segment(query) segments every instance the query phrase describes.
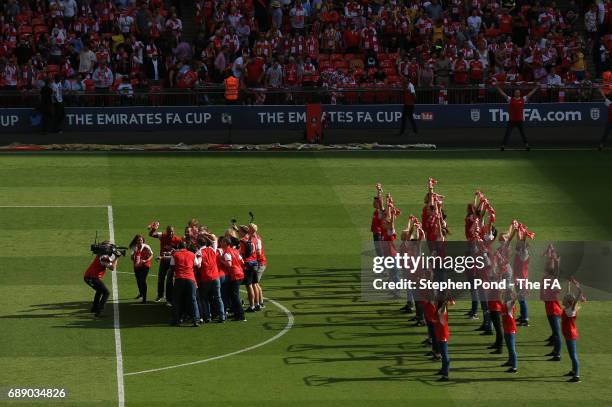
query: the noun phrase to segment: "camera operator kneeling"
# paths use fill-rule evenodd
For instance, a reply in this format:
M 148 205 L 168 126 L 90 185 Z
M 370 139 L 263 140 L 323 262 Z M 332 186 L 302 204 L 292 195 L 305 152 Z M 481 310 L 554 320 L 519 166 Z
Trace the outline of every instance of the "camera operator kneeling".
M 91 310 L 95 315 L 97 317 L 101 316 L 105 304 L 109 296 L 109 291 L 108 289 L 102 280 L 107 269 L 112 269 L 116 268 L 117 258 L 112 252 L 111 254 L 99 253 L 94 259 L 87 269 L 84 275 L 84 279 L 85 283 L 95 290 L 95 293 Z M 110 242 L 106 241 L 101 243 L 101 245 L 108 245 L 110 248 Z

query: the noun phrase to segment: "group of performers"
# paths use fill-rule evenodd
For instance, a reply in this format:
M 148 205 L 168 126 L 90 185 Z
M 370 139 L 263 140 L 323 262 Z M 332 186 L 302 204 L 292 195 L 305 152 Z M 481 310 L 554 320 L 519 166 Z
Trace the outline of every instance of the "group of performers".
M 506 373 L 518 373 L 518 357 L 516 349 L 517 326 L 529 327 L 527 291 L 518 281 L 527 281 L 529 274 L 530 242 L 536 235 L 525 225 L 516 220 L 512 221 L 506 231 L 499 233 L 496 227 L 496 213 L 490 201 L 482 191 L 475 191 L 473 202 L 468 203 L 464 229 L 467 255 L 485 258 L 485 267 L 468 269 L 465 275 L 470 282 L 471 306 L 465 317 L 474 320 L 479 320 L 479 304 L 482 315 L 482 323 L 476 330 L 485 336 L 494 335 L 495 341 L 488 347 L 492 354 L 502 354 L 504 342 L 508 353 L 508 359 L 501 367 L 507 367 Z M 438 181 L 429 177 L 421 219 L 411 214 L 407 218 L 407 226 L 398 233 L 396 229 L 396 221 L 401 214 L 390 193 L 384 195 L 382 185 L 377 183 L 371 227 L 376 255 L 383 256 L 407 255 L 414 257 L 428 249 L 430 256 L 446 257 L 447 241 L 450 232 L 444 207 L 445 196 L 435 193 L 434 189 Z M 416 314 L 412 319 L 416 326 L 427 326 L 428 338 L 422 343 L 432 347 L 426 355 L 433 360 L 443 362 L 439 373 L 441 382 L 449 380 L 450 359 L 448 346 L 450 335 L 447 309 L 456 303 L 450 291 L 421 290 L 407 290 L 407 302 L 399 311 Z M 572 366 L 569 382 L 580 382 L 579 362 L 576 351 L 577 330 L 576 319 L 581 302 L 585 301 L 580 284 L 574 278 L 570 278 L 567 285 L 567 291 L 560 302 L 561 288 L 543 284 L 540 293 L 551 329 L 551 336 L 545 341 L 553 349 L 548 355 L 551 361 L 561 361 L 561 336 L 565 340 Z M 542 254 L 545 258 L 545 267 L 542 280 L 552 281 L 559 278 L 560 257 L 551 243 Z M 448 270 L 422 267 L 411 271 L 406 277 L 410 279 L 447 280 Z M 505 289 L 474 289 L 474 279 L 491 282 L 506 282 Z M 399 279 L 399 272 L 395 270 L 388 276 L 393 280 Z M 400 238 L 399 251 L 396 245 L 398 234 Z M 511 243 L 514 239 L 516 243 L 513 251 Z M 519 311 L 516 315 L 517 302 Z

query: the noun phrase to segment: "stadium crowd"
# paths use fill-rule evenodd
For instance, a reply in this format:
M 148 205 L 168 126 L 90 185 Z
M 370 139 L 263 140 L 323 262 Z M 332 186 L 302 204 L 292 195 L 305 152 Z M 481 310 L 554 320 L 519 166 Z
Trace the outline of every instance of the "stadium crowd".
M 561 9 L 554 1 L 477 0 L 393 0 L 271 0 L 198 0 L 187 13 L 195 13 L 196 37 L 192 42 L 183 38 L 183 24 L 177 8 L 180 2 L 164 0 L 5 0 L 0 11 L 0 84 L 3 89 L 41 89 L 45 78 L 60 75 L 66 92 L 93 91 L 100 93 L 118 90 L 129 98 L 136 89 L 151 90 L 166 88 L 186 89 L 218 84 L 230 73 L 241 81 L 242 86 L 253 88 L 364 86 L 399 85 L 407 79 L 421 88 L 528 82 L 535 82 L 551 86 L 579 83 L 590 78 L 586 60 L 591 57 L 598 75 L 608 68 L 612 46 L 612 2 L 599 2 L 591 5 L 583 15 L 574 0 Z
M 509 360 L 500 366 L 507 368 L 506 373 L 518 373 L 517 339 L 520 333 L 517 327 L 529 327 L 528 291 L 520 282 L 529 280 L 530 258 L 536 255 L 528 242 L 536 236 L 527 226 L 514 219 L 504 232 L 496 230 L 496 212 L 491 202 L 482 191 L 476 191 L 473 201 L 467 205 L 464 233 L 467 245 L 465 254 L 484 259 L 482 267 L 474 264 L 466 269 L 466 277 L 470 283 L 471 307 L 465 315 L 468 319 L 479 320 L 479 304 L 484 318 L 476 331 L 481 331 L 481 335 L 494 336 L 494 341 L 488 348 L 491 354 L 502 354 L 505 342 Z M 450 233 L 444 208 L 445 197 L 433 191 L 438 181 L 429 177 L 421 218 L 409 214 L 406 227 L 400 231 L 395 227 L 401 213 L 389 193 L 384 198 L 382 184 L 377 184 L 371 227 L 376 255 L 388 258 L 399 256 L 422 256 L 427 248 L 432 256 L 445 257 L 448 252 L 447 237 Z M 565 376 L 570 377 L 569 382 L 580 382 L 580 367 L 576 347 L 578 336 L 576 318 L 581 302 L 586 301 L 579 283 L 573 277 L 569 278 L 566 294 L 562 295 L 561 284 L 546 286 L 546 281 L 560 281 L 560 257 L 553 244 L 549 244 L 542 255 L 546 259 L 540 295 L 552 334 L 544 341 L 553 348 L 547 355 L 552 363 L 561 361 L 561 336 L 565 341 L 572 367 Z M 449 380 L 450 359 L 449 355 L 450 327 L 448 308 L 455 303 L 450 290 L 425 288 L 408 289 L 406 303 L 399 311 L 416 314 L 412 319 L 417 327 L 427 326 L 428 338 L 422 343 L 432 349 L 425 355 L 442 364 L 439 374 L 442 381 Z M 401 277 L 415 282 L 424 279 L 429 281 L 444 282 L 451 280 L 450 272 L 442 264 L 425 266 L 417 262 L 411 269 L 389 269 L 388 279 L 397 283 Z M 491 288 L 476 288 L 476 279 L 491 283 Z M 498 286 L 506 288 L 496 288 L 495 283 L 503 283 Z M 516 315 L 517 302 L 520 314 Z M 517 244 L 512 248 L 513 239 Z M 396 247 L 397 239 L 401 243 Z
M 128 246 L 138 289 L 137 299 L 146 304 L 148 296 L 147 277 L 154 258 L 159 263 L 156 303 L 164 301 L 173 309 L 171 324 L 177 326 L 188 320 L 195 326 L 213 321 L 222 323 L 230 316 L 237 321 L 246 321 L 245 312 L 256 312 L 266 307 L 260 283 L 267 264 L 263 242 L 256 224 L 238 225 L 234 223 L 219 238 L 195 219 L 190 219 L 183 236 L 177 236 L 173 226 L 167 226 L 163 232 L 158 231 L 160 222 L 153 222 L 148 227 L 148 236 L 160 240 L 159 256 L 155 256 L 151 247 L 145 243 L 145 237 L 137 234 Z M 102 280 L 107 269 L 116 269 L 118 259 L 113 255 L 96 255 L 84 275 L 84 281 L 96 291 L 91 310 L 97 316 L 101 316 L 110 293 Z M 245 310 L 240 295 L 240 285 L 245 285 L 249 305 Z

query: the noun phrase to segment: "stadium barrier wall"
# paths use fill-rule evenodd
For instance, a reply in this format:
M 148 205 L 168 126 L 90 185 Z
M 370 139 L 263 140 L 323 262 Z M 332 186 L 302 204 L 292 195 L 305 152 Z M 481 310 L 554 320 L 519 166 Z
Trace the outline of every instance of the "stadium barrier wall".
M 217 106 L 155 107 L 113 107 L 105 108 L 71 107 L 65 109 L 66 115 L 63 128 L 68 131 L 108 131 L 117 130 L 150 131 L 190 129 L 224 130 L 230 128 L 247 130 L 252 129 L 305 130 L 306 109 L 304 105 L 246 106 Z M 507 104 L 473 104 L 469 105 L 416 105 L 415 117 L 422 128 L 440 129 L 451 128 L 492 128 L 503 127 L 508 119 Z M 607 118 L 607 109 L 603 103 L 539 103 L 526 105 L 525 118 L 528 125 L 536 127 L 574 126 L 603 126 Z M 334 129 L 396 129 L 401 121 L 402 105 L 323 105 L 325 126 Z M 0 128 L 3 133 L 31 133 L 39 130 L 40 118 L 35 109 L 20 108 L 16 109 L 0 109 Z

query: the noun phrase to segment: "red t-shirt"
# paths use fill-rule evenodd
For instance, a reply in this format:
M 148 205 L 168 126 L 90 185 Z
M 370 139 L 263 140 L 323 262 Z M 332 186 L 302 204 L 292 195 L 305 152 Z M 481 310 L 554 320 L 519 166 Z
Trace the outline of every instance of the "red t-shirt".
M 545 301 L 545 305 L 546 315 L 549 316 L 561 316 L 562 312 L 563 312 L 560 304 L 558 300 L 553 300 L 555 301 Z
M 436 305 L 430 301 L 426 301 L 424 304 L 424 316 L 426 321 L 434 323 L 436 316 L 435 316 L 437 309 L 436 310 Z
M 455 82 L 458 84 L 463 84 L 467 83 L 468 77 L 468 66 L 466 61 L 464 60 L 459 60 L 455 62 L 454 67 L 455 74 L 454 75 Z
M 85 272 L 84 277 L 88 279 L 92 278 L 101 279 L 104 277 L 106 270 L 106 266 L 101 262 L 109 262 L 111 259 L 105 255 L 101 257 L 100 256 L 96 256 Z
M 376 209 L 373 214 L 372 218 L 371 227 L 371 232 L 381 234 L 382 232 L 382 220 L 379 215 L 379 211 L 380 210 Z
M 263 241 L 258 235 L 257 240 L 257 244 L 256 248 L 258 252 L 257 255 L 257 260 L 260 266 L 266 265 L 267 263 L 267 259 L 266 259 Z
M 257 58 L 252 62 L 247 64 L 246 69 L 247 83 L 252 84 L 257 83 L 263 72 L 264 62 L 263 58 Z
M 495 301 L 488 301 L 488 305 L 489 311 L 494 311 L 501 312 L 502 310 L 502 302 L 497 300 L 493 300 Z
M 448 314 L 449 313 L 445 312 L 443 318 L 445 324 L 441 324 L 439 312 L 435 312 L 434 327 L 436 340 L 439 342 L 448 342 L 449 337 L 450 333 L 448 325 Z
M 181 238 L 176 235 L 170 237 L 164 232 L 159 236 L 160 244 L 160 254 L 164 252 L 170 251 L 171 249 L 175 249 L 181 241 Z
M 499 24 L 501 33 L 508 34 L 512 32 L 512 16 L 508 15 L 502 15 L 499 20 Z
M 564 309 L 561 315 L 561 328 L 563 335 L 566 340 L 576 340 L 578 337 L 578 332 L 575 324 L 577 315 L 577 311 L 574 310 L 573 316 L 569 317 Z
M 608 123 L 612 124 L 612 103 L 606 101 L 607 109 L 607 115 Z
M 257 243 L 255 238 L 250 236 L 247 240 L 246 236 L 245 238 L 241 239 L 240 244 L 240 254 L 243 258 L 244 263 L 245 262 L 250 262 L 257 261 L 256 245 Z M 250 242 L 251 246 L 251 252 L 249 256 L 246 256 L 247 241 L 248 242 Z
M 528 279 L 529 260 L 529 256 L 525 261 L 521 257 L 519 253 L 515 254 L 513 267 L 515 280 L 520 278 L 521 279 Z
M 470 75 L 471 79 L 476 80 L 482 80 L 484 75 L 483 66 L 482 62 L 479 60 L 471 60 L 469 66 L 470 64 Z
M 524 121 L 524 106 L 526 101 L 526 97 L 515 98 L 513 97 L 509 97 L 509 109 L 508 107 L 509 115 L 509 120 L 512 122 L 520 122 Z
M 200 250 L 201 256 L 201 263 L 199 276 L 198 280 L 201 282 L 211 281 L 215 280 L 219 278 L 219 272 L 217 260 L 217 255 L 215 250 L 211 247 L 207 247 Z
M 190 280 L 195 282 L 194 264 L 195 258 L 195 254 L 185 249 L 181 249 L 173 253 L 172 257 L 174 261 L 174 275 L 175 279 L 185 279 Z
M 515 307 L 513 307 L 510 315 L 506 302 L 502 306 L 502 316 L 503 332 L 509 334 L 516 334 L 516 321 L 514 316 L 515 314 Z
M 133 254 L 133 263 L 135 269 L 140 268 L 150 268 L 151 264 L 152 251 L 148 245 L 144 245 L 140 248 L 136 247 Z M 145 262 L 142 261 L 146 259 L 150 259 Z
M 243 280 L 244 276 L 243 267 L 244 263 L 237 249 L 231 247 L 227 247 L 224 256 L 229 255 L 231 259 L 231 264 L 226 270 L 231 281 Z

